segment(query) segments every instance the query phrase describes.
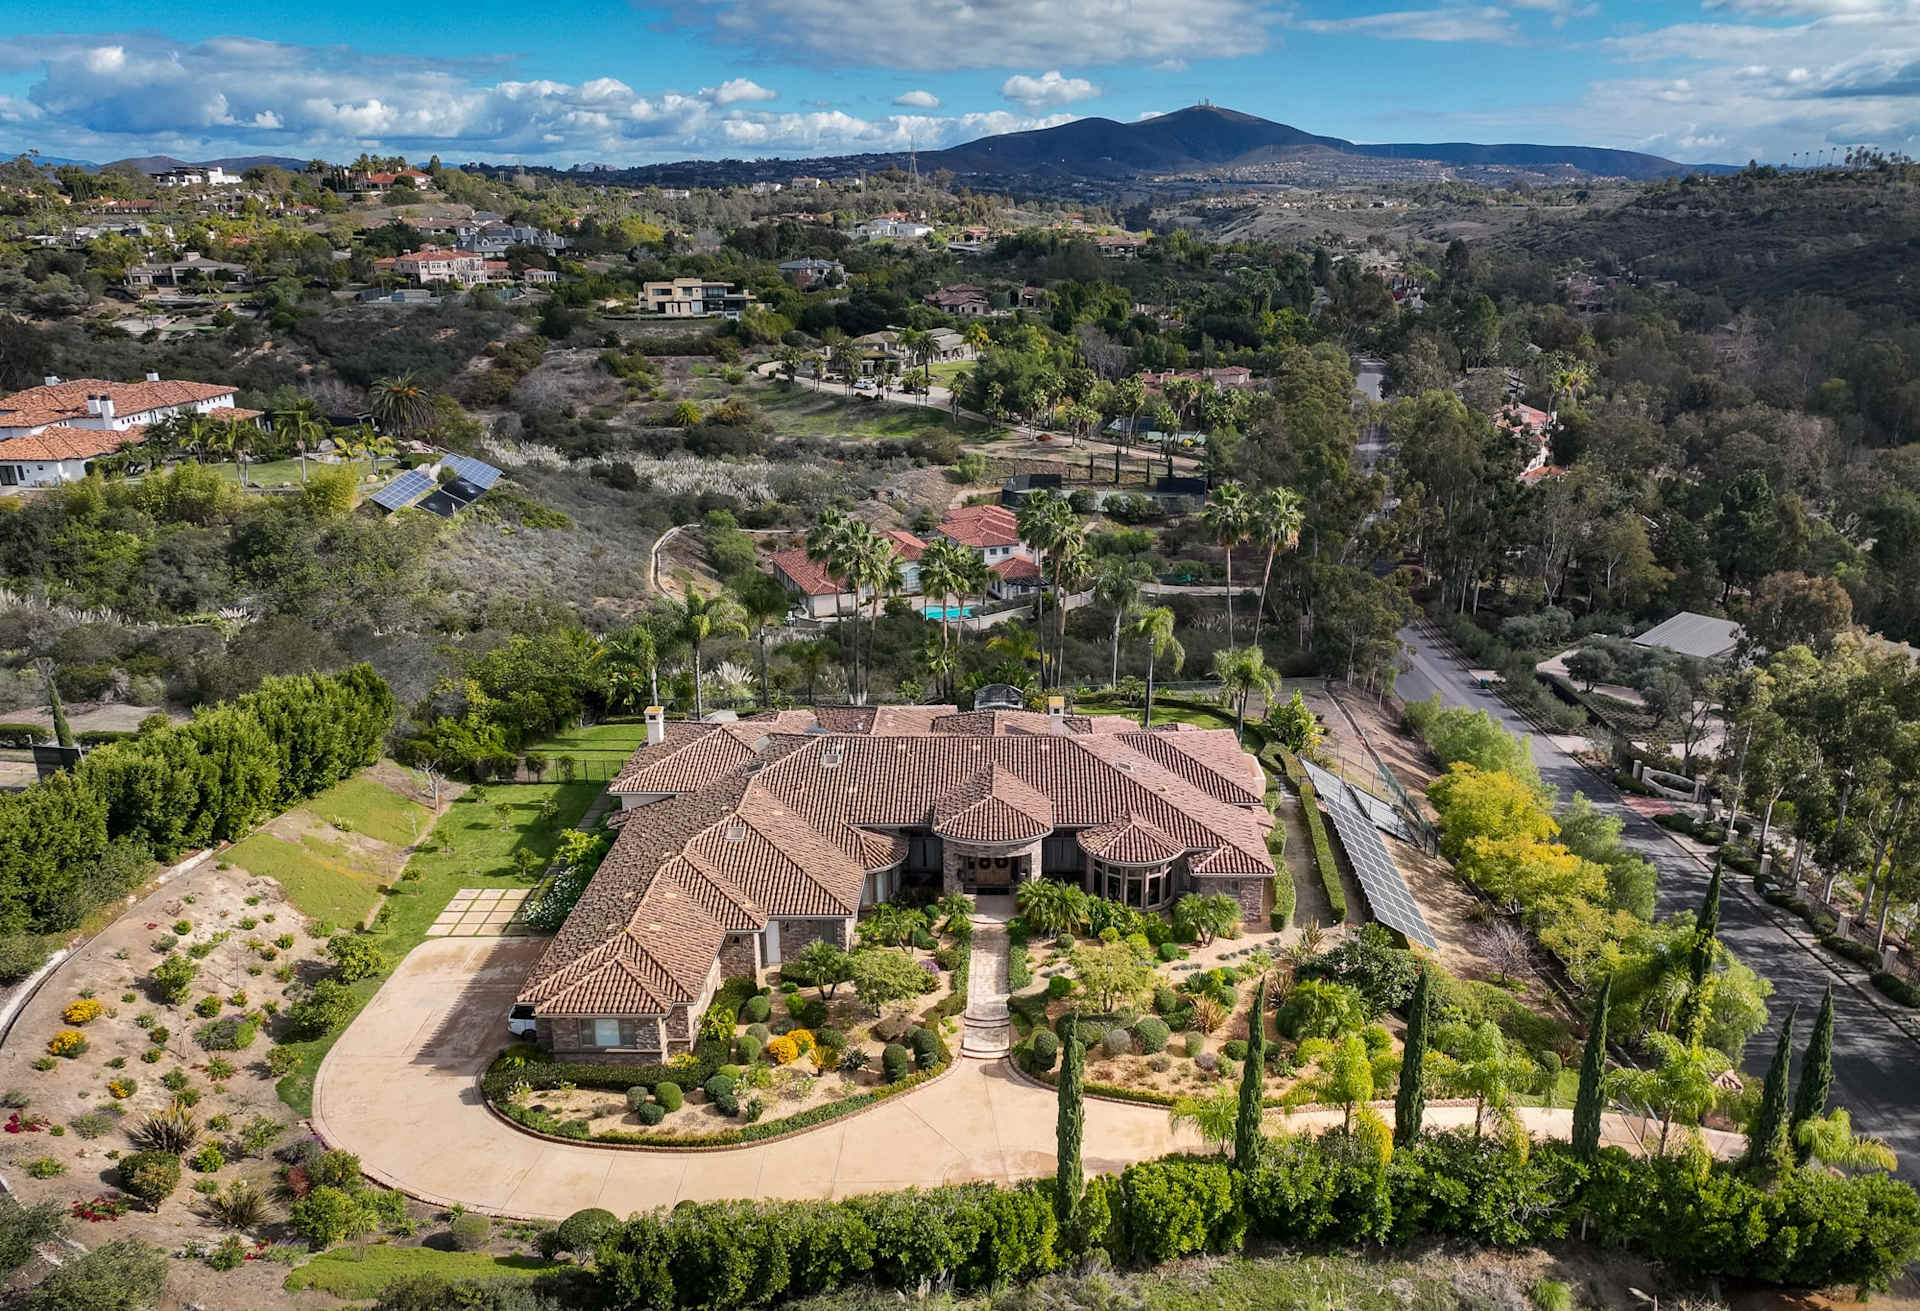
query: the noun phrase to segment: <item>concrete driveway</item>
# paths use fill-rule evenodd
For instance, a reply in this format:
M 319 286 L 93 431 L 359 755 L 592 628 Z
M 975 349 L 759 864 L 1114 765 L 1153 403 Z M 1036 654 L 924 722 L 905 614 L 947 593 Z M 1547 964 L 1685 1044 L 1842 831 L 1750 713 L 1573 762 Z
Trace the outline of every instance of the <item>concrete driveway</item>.
M 520 1217 L 560 1219 L 583 1207 L 600 1206 L 620 1215 L 690 1199 L 830 1197 L 970 1180 L 1016 1181 L 1054 1170 L 1054 1099 L 1051 1091 L 1014 1078 L 1001 1062 L 963 1061 L 933 1083 L 827 1127 L 772 1142 L 714 1151 L 624 1151 L 546 1142 L 502 1124 L 483 1107 L 475 1080 L 505 1043 L 505 1011 L 545 942 L 527 939 L 443 939 L 425 943 L 410 954 L 332 1049 L 316 1081 L 313 1123 L 327 1144 L 357 1153 L 370 1177 L 431 1202 Z M 1197 1144 L 1197 1140 L 1171 1132 L 1165 1110 L 1109 1103 L 1088 1104 L 1085 1156 L 1090 1170 L 1115 1171 L 1129 1162 Z

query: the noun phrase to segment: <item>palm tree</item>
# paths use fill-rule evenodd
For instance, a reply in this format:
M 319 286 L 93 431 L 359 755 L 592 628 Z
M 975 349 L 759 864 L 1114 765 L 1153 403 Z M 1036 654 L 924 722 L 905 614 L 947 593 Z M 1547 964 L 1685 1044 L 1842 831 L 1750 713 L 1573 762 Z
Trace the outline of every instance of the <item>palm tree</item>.
M 962 574 L 961 596 L 978 596 L 979 604 L 976 615 L 985 608 L 994 575 L 982 555 L 967 549 Z
M 898 345 L 910 363 L 917 360 L 923 368 L 929 367 L 932 348 L 932 338 L 929 332 L 919 329 L 905 328 L 898 335 Z
M 808 704 L 817 704 L 816 689 L 818 677 L 833 656 L 832 648 L 822 639 L 812 639 L 807 641 L 788 645 L 786 649 L 788 657 L 807 675 Z
M 1131 447 L 1139 417 L 1147 402 L 1146 390 L 1141 376 L 1136 375 L 1114 382 L 1112 390 L 1113 405 L 1128 416 L 1128 425 L 1115 442 L 1115 465 L 1114 480 L 1118 485 L 1121 475 L 1122 451 Z
M 318 411 L 317 404 L 309 397 L 274 415 L 274 423 L 292 443 L 300 458 L 302 484 L 307 483 L 307 453 L 325 437 L 326 426 Z
M 766 641 L 771 630 L 780 626 L 789 609 L 785 591 L 761 574 L 760 579 L 765 585 L 743 588 L 740 598 L 742 608 L 756 644 L 759 668 L 760 705 L 764 708 L 771 704 Z
M 429 425 L 436 409 L 432 393 L 409 371 L 399 375 L 376 379 L 369 390 L 368 403 L 370 412 L 381 427 L 404 436 L 412 436 Z
M 691 647 L 695 690 L 695 719 L 704 719 L 702 652 L 704 644 L 715 637 L 731 635 L 745 638 L 747 634 L 744 612 L 738 602 L 723 592 L 709 597 L 696 587 L 689 587 L 685 600 L 675 605 L 674 619 L 678 637 Z
M 658 689 L 658 645 L 652 630 L 643 624 L 636 624 L 601 639 L 599 655 L 609 708 L 632 709 L 645 688 L 648 705 L 660 705 Z
M 1527 1056 L 1510 1053 L 1500 1030 L 1489 1020 L 1474 1025 L 1458 1062 L 1446 1067 L 1447 1081 L 1460 1093 L 1475 1098 L 1475 1138 L 1482 1136 L 1485 1113 L 1490 1110 L 1502 1121 L 1509 1132 L 1519 1132 L 1519 1122 L 1512 1109 L 1513 1096 L 1517 1084 L 1531 1077 L 1537 1067 Z
M 1032 493 L 1018 515 L 1019 538 L 1041 552 L 1051 566 L 1055 603 L 1060 609 L 1060 631 L 1064 640 L 1064 590 L 1062 586 L 1066 568 L 1078 567 L 1085 543 L 1085 529 L 1073 514 L 1070 500 L 1044 487 Z
M 1057 600 L 1057 627 L 1054 664 L 1054 686 L 1065 686 L 1064 664 L 1067 611 L 1066 599 L 1069 593 L 1086 582 L 1090 576 L 1091 562 L 1086 543 L 1085 525 L 1076 520 L 1072 524 L 1072 531 L 1063 538 L 1052 554 L 1053 577 Z
M 1044 665 L 1045 656 L 1032 630 L 1024 626 L 999 625 L 987 642 L 988 650 L 1008 660 L 1024 665 Z
M 949 601 L 963 590 L 967 581 L 967 562 L 976 558 L 972 551 L 949 538 L 939 536 L 924 549 L 918 564 L 919 586 L 923 596 L 938 600 L 941 610 L 941 646 L 946 648 L 950 639 Z
M 856 522 L 851 546 L 852 560 L 849 571 L 855 586 L 856 604 L 862 588 L 871 589 L 872 607 L 869 620 L 866 671 L 861 684 L 863 702 L 870 689 L 871 668 L 878 622 L 886 597 L 900 590 L 905 584 L 900 558 L 891 542 L 866 524 Z
M 223 446 L 233 455 L 241 485 L 247 486 L 247 466 L 260 431 L 251 421 L 235 420 L 224 423 Z
M 1145 562 L 1135 558 L 1108 556 L 1099 561 L 1094 573 L 1094 596 L 1096 601 L 1112 611 L 1112 657 L 1110 685 L 1118 685 L 1118 658 L 1122 622 L 1137 607 L 1142 593 L 1142 585 L 1152 574 Z
M 1646 1034 L 1646 1042 L 1659 1062 L 1653 1070 L 1621 1069 L 1609 1074 L 1605 1085 L 1609 1094 L 1643 1104 L 1660 1116 L 1661 1124 L 1657 1153 L 1665 1155 L 1672 1123 L 1677 1118 L 1695 1122 L 1715 1105 L 1720 1095 L 1716 1080 L 1729 1066 L 1723 1055 L 1698 1043 L 1684 1044 L 1670 1035 L 1656 1031 Z
M 1248 537 L 1250 522 L 1251 505 L 1244 487 L 1236 483 L 1228 483 L 1214 489 L 1200 513 L 1200 518 L 1215 542 L 1225 547 L 1226 579 L 1226 610 L 1229 647 L 1235 640 L 1232 598 L 1232 558 L 1234 545 Z
M 1075 444 L 1084 436 L 1090 434 L 1101 418 L 1100 411 L 1088 403 L 1081 401 L 1076 401 L 1066 406 L 1062 413 L 1062 417 L 1067 423 L 1071 441 Z
M 1264 655 L 1257 647 L 1225 648 L 1215 654 L 1213 674 L 1221 679 L 1225 691 L 1236 699 L 1236 739 L 1243 741 L 1247 707 L 1251 694 L 1258 690 L 1269 702 L 1278 694 L 1281 684 L 1279 673 L 1265 664 Z
M 1184 666 L 1185 650 L 1175 635 L 1176 615 L 1170 607 L 1161 606 L 1146 609 L 1139 614 L 1132 626 L 1132 633 L 1147 644 L 1148 660 L 1144 725 L 1151 726 L 1156 664 L 1160 659 L 1169 659 L 1176 674 Z
M 949 645 L 944 635 L 937 639 L 929 637 L 923 652 L 926 669 L 932 680 L 934 687 L 950 697 L 953 678 L 959 667 L 959 661 L 957 649 Z
M 1875 1137 L 1857 1136 L 1853 1133 L 1849 1111 L 1836 1107 L 1829 1114 L 1810 1118 L 1802 1122 L 1797 1131 L 1797 1142 L 1811 1158 L 1836 1171 L 1871 1169 L 1892 1173 L 1898 1166 L 1897 1156 L 1883 1141 Z
M 976 319 L 965 325 L 961 333 L 968 347 L 976 354 L 990 342 L 991 333 L 985 324 Z
M 1281 549 L 1293 550 L 1297 547 L 1303 515 L 1301 500 L 1297 493 L 1285 487 L 1268 487 L 1254 497 L 1249 507 L 1246 525 L 1247 538 L 1257 545 L 1264 546 L 1267 552 L 1257 606 L 1252 645 L 1258 647 L 1271 573 L 1276 554 Z
M 1169 1112 L 1171 1125 L 1175 1130 L 1192 1127 L 1207 1144 L 1223 1154 L 1233 1142 L 1239 1115 L 1239 1094 L 1236 1085 L 1226 1082 L 1205 1097 L 1184 1097 L 1176 1100 Z
M 783 345 L 776 353 L 775 357 L 779 373 L 790 389 L 794 384 L 801 362 L 801 353 L 797 347 Z
M 847 590 L 848 570 L 852 562 L 853 529 L 857 522 L 836 508 L 828 507 L 822 511 L 807 535 L 805 549 L 808 560 L 823 569 L 835 586 L 836 643 L 842 642 L 844 618 L 843 597 Z M 848 671 L 848 687 L 851 694 L 853 684 L 852 672 Z

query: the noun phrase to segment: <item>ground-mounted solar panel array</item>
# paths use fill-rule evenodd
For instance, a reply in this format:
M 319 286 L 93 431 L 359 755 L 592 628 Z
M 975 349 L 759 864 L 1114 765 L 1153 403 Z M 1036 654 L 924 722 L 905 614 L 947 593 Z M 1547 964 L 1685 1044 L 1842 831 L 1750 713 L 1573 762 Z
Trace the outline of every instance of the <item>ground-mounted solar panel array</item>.
M 409 470 L 396 477 L 369 498 L 373 503 L 387 510 L 395 511 L 412 504 L 435 488 L 435 481 L 430 474 L 420 470 Z
M 1331 819 L 1375 918 L 1412 941 L 1435 950 L 1438 944 L 1369 812 L 1354 790 L 1337 777 L 1315 769 L 1314 782 L 1325 814 Z
M 502 475 L 500 469 L 477 459 L 460 455 L 448 455 L 442 459 L 440 467 L 450 469 L 461 478 L 483 491 L 490 489 Z

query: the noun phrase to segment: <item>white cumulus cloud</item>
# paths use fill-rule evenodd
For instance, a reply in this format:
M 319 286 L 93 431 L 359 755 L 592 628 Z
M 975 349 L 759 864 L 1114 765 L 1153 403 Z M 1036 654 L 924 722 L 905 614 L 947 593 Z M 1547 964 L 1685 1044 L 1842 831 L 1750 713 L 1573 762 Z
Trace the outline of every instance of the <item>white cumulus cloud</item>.
M 700 94 L 723 106 L 741 102 L 767 101 L 777 99 L 779 93 L 746 78 L 735 78 L 722 83 L 718 87 L 702 89 Z
M 1039 76 L 1013 75 L 1002 84 L 1000 92 L 1003 98 L 1025 105 L 1030 108 L 1063 105 L 1099 95 L 1099 89 L 1087 79 L 1076 77 L 1065 77 L 1057 68 Z
M 940 108 L 941 100 L 931 92 L 921 89 L 914 89 L 895 96 L 892 102 L 895 106 L 924 109 Z

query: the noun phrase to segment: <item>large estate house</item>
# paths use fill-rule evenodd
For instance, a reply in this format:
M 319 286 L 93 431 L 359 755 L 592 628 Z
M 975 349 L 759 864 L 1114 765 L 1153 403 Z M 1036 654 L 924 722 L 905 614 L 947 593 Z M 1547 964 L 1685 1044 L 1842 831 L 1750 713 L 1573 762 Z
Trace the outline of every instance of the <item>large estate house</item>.
M 0 486 L 50 486 L 85 479 L 90 462 L 143 441 L 149 426 L 175 415 L 197 413 L 220 420 L 255 421 L 262 412 L 236 407 L 234 386 L 161 379 L 157 373 L 148 373 L 143 381 L 127 383 L 90 379 L 63 380 L 49 375 L 43 385 L 0 397 Z
M 572 1060 L 658 1059 L 692 1048 L 700 1018 L 724 977 L 757 974 L 818 939 L 851 947 L 858 914 L 912 884 L 979 895 L 1007 894 L 1025 879 L 1054 878 L 1145 910 L 1164 908 L 1186 891 L 1229 894 L 1252 920 L 1263 915 L 1272 868 L 1262 770 L 1228 732 L 1173 724 L 1144 730 L 1128 718 L 1070 716 L 1056 697 L 1046 712 L 929 706 L 821 707 L 722 723 L 666 721 L 658 707 L 647 711 L 647 739 L 609 788 L 621 803 L 614 843 L 580 900 L 522 988 L 519 1001 L 532 1007 L 540 1046 Z

